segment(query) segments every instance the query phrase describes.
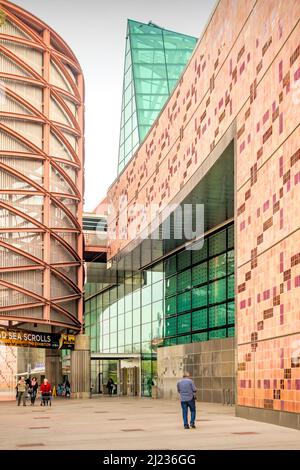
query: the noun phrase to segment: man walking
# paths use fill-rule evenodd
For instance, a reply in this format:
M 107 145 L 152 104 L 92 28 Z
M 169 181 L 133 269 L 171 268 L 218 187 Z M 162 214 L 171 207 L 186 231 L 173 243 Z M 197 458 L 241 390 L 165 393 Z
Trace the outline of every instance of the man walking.
M 185 429 L 195 428 L 196 409 L 195 398 L 195 394 L 197 390 L 193 381 L 189 377 L 189 373 L 185 372 L 182 379 L 179 380 L 177 384 L 177 390 L 180 395 L 181 404 L 184 424 Z M 191 416 L 190 423 L 190 427 L 188 421 L 188 409 L 190 409 Z
M 25 381 L 24 377 L 20 377 L 22 378 L 18 381 L 17 387 L 18 397 L 18 405 L 19 407 L 22 399 L 23 402 L 23 406 L 26 406 L 26 399 L 27 389 L 27 385 Z

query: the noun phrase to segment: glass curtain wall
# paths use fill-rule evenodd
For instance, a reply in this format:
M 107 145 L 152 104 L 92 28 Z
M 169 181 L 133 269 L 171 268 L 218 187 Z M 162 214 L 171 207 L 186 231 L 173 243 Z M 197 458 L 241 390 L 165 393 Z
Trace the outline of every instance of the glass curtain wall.
M 152 363 L 155 358 L 155 347 L 152 340 L 163 338 L 163 332 L 164 284 L 163 263 L 156 265 L 153 269 L 126 276 L 122 273 L 123 282 L 86 301 L 85 306 L 85 332 L 91 336 L 91 352 L 118 353 L 135 353 L 142 354 L 142 395 L 149 395 L 149 382 L 156 371 L 156 364 Z
M 185 250 L 169 258 L 164 264 L 165 280 L 165 335 L 164 345 L 168 346 L 234 336 L 234 235 L 233 224 L 228 228 L 206 238 L 202 250 Z
M 122 170 L 143 140 L 172 92 L 188 61 L 196 44 L 196 38 L 166 30 L 150 23 L 146 24 L 129 20 L 127 27 L 122 104 L 118 172 Z
M 166 346 L 234 336 L 234 231 L 233 225 L 207 237 L 201 250 L 184 250 L 155 265 L 150 269 L 136 274 L 119 271 L 120 283 L 85 301 L 85 332 L 91 336 L 91 352 L 108 353 L 137 353 L 142 355 L 142 394 L 147 397 L 150 393 L 149 383 L 156 374 L 156 356 L 157 346 Z

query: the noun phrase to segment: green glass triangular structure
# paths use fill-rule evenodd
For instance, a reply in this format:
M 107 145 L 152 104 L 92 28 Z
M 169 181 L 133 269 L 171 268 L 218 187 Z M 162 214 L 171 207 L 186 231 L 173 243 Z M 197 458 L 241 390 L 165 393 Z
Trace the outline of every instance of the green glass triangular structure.
M 195 47 L 197 39 L 193 37 L 167 30 L 150 23 L 146 24 L 128 19 L 127 29 L 123 89 L 118 167 L 118 173 L 123 169 L 141 143 L 172 92 L 182 73 Z

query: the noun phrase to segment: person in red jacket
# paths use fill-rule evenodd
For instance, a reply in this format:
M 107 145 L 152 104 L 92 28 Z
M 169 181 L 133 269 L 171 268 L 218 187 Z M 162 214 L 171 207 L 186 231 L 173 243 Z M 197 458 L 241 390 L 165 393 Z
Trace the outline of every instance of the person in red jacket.
M 47 404 L 47 406 L 51 396 L 51 386 L 47 379 L 45 378 L 40 388 L 41 394 L 42 396 L 41 405 L 41 407 L 43 403 L 45 407 L 46 403 Z M 51 402 L 50 400 L 50 404 L 51 406 Z

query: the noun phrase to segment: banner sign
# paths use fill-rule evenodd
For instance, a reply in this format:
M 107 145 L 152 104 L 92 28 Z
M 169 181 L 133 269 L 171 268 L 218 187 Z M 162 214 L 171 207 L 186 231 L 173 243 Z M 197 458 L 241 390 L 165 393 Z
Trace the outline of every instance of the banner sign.
M 49 349 L 73 349 L 75 342 L 75 335 L 65 334 L 57 334 L 40 332 L 36 332 L 21 330 L 3 329 L 5 330 L 0 330 L 0 345 L 14 346 L 29 347 L 44 348 Z

